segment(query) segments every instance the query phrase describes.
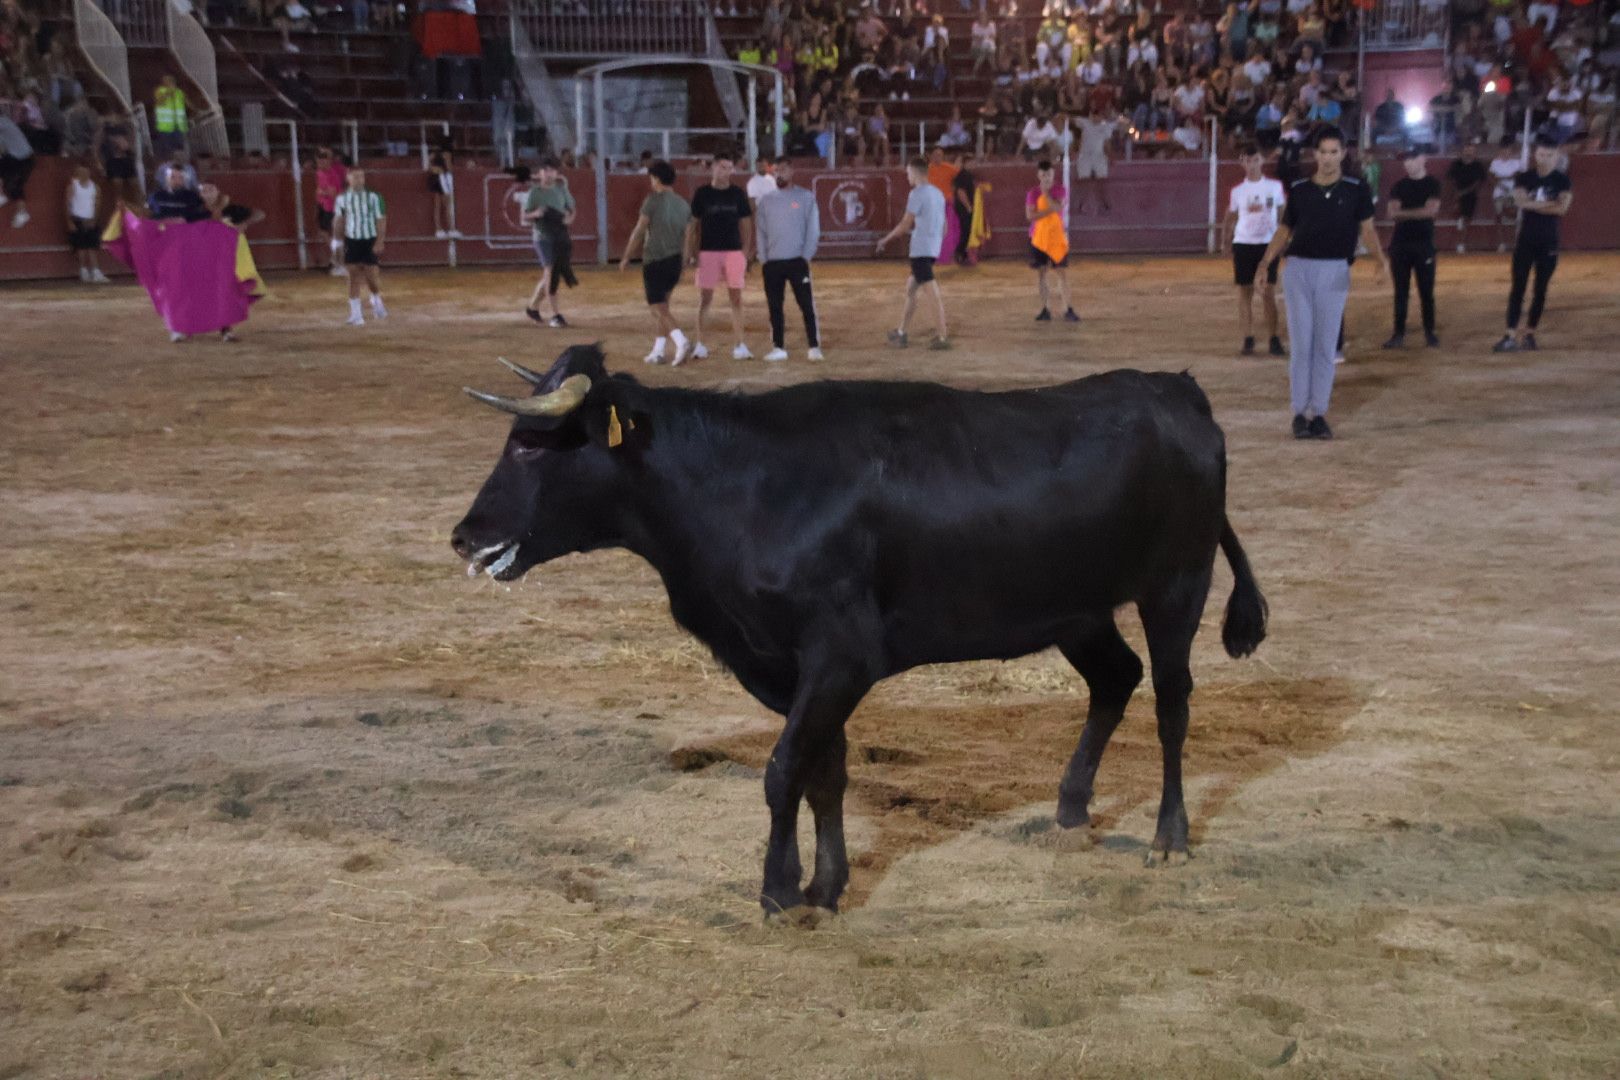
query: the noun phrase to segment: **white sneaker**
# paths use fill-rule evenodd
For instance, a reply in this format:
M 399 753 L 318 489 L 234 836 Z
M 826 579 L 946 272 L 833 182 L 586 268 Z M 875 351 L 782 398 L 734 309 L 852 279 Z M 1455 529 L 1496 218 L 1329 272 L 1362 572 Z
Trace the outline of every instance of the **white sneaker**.
M 180 343 L 187 340 L 187 335 L 177 332 L 171 332 L 169 339 L 171 343 Z
M 709 351 L 706 346 L 700 342 L 689 346 L 689 352 L 690 358 L 700 360 L 709 358 Z M 676 353 L 679 354 L 679 347 Z
M 379 321 L 384 320 L 389 316 L 386 308 L 382 303 L 374 301 L 372 304 L 372 310 L 374 318 Z
M 673 366 L 680 366 L 684 364 L 690 359 L 702 359 L 708 356 L 707 350 L 701 345 L 694 345 L 690 338 L 677 346 L 671 364 Z
M 1334 356 L 1333 361 L 1334 365 L 1342 365 L 1345 361 L 1345 356 L 1341 351 Z
M 25 206 L 18 209 L 12 220 L 12 228 L 21 228 L 31 220 L 31 215 Z
M 645 363 L 654 365 L 665 363 L 665 358 L 662 352 L 655 350 L 650 352 L 643 358 Z
M 808 359 L 811 361 L 823 361 L 825 358 L 822 350 L 818 347 L 814 347 L 808 350 Z
M 79 277 L 82 283 L 88 283 L 92 280 L 89 268 L 81 267 L 79 273 Z
M 110 279 L 106 276 L 104 272 L 99 269 L 92 269 L 90 279 L 91 283 L 106 284 L 110 284 Z
M 332 265 L 329 271 L 330 276 L 343 278 L 349 276 L 345 267 L 340 265 Z
M 357 314 L 351 314 L 346 321 L 346 325 L 353 326 L 365 326 L 364 316 Z
M 1459 243 L 1456 248 L 1457 253 L 1461 254 L 1466 252 L 1466 245 Z
M 785 349 L 778 347 L 773 349 L 763 356 L 763 360 L 771 362 L 787 361 L 788 355 Z
M 734 360 L 746 360 L 754 358 L 752 353 L 744 343 L 739 343 L 734 349 L 732 355 Z
M 438 229 L 435 233 L 435 239 L 447 239 L 449 235 L 444 229 Z

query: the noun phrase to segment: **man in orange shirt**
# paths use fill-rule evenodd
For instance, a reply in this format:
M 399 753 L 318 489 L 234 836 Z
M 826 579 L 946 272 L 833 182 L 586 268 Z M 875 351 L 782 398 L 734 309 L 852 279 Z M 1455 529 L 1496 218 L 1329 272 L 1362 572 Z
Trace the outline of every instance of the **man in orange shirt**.
M 961 168 L 959 164 L 946 158 L 946 148 L 941 145 L 935 145 L 930 152 L 927 174 L 928 183 L 940 191 L 948 208 L 954 200 L 954 182 Z M 957 247 L 961 227 L 955 213 L 947 213 L 944 243 L 937 257 L 943 259 L 949 257 Z

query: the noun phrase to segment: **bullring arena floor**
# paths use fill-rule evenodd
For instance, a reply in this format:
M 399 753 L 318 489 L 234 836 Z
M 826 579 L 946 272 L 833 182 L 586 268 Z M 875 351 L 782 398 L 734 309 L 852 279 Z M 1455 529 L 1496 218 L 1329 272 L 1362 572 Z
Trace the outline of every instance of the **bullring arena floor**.
M 1248 1077 L 1276 1065 L 1309 1077 L 1602 1077 L 1620 1062 L 1620 647 L 1620 392 L 1615 257 L 1565 256 L 1537 354 L 1491 356 L 1506 287 L 1506 257 L 1441 258 L 1442 351 L 1381 354 L 1389 300 L 1360 265 L 1329 444 L 1288 439 L 1284 363 L 1236 357 L 1228 266 L 1214 259 L 1083 260 L 1074 272 L 1084 325 L 1032 324 L 1031 274 L 1011 262 L 943 275 L 959 338 L 953 353 L 884 349 L 903 262 L 817 268 L 830 361 L 643 369 L 648 332 L 637 276 L 590 271 L 568 304 L 577 332 L 537 330 L 518 315 L 527 272 L 392 271 L 387 325 L 347 330 L 340 283 L 312 276 L 276 280 L 237 344 L 170 344 L 134 288 L 8 287 L 0 379 L 0 1077 Z M 1050 828 L 1056 781 L 1079 731 L 1084 689 L 1057 655 L 918 671 L 880 687 L 852 721 L 851 838 L 858 865 L 848 912 L 814 931 L 763 924 L 755 898 L 766 824 L 758 772 L 777 724 L 671 624 L 651 569 L 619 552 L 544 566 L 513 590 L 465 578 L 446 538 L 495 458 L 504 424 L 460 395 L 463 383 L 514 392 L 495 355 L 544 366 L 567 341 L 596 339 L 648 381 L 757 388 L 810 377 L 915 376 L 978 386 L 1038 385 L 1122 365 L 1193 370 L 1210 394 L 1231 446 L 1230 511 L 1272 605 L 1272 634 L 1255 660 L 1228 661 L 1211 630 L 1231 582 L 1222 564 L 1199 648 L 1187 766 L 1195 859 L 1183 868 L 1144 869 L 1159 778 L 1150 692 L 1145 685 L 1103 764 L 1093 842 Z

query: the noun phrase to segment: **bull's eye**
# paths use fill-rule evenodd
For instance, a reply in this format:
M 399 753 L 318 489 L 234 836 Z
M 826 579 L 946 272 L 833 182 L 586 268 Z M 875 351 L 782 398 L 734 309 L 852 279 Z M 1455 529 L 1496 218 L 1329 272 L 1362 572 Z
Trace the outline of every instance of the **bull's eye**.
M 537 432 L 523 431 L 517 431 L 512 434 L 509 444 L 509 451 L 514 458 L 521 461 L 532 461 L 544 452 L 543 439 Z

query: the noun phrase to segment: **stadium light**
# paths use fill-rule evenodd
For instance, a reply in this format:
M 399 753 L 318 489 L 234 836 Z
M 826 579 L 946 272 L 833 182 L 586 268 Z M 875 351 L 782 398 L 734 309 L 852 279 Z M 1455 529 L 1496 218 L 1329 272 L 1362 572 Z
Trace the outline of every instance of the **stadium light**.
M 1405 120 L 1408 125 L 1417 125 L 1422 123 L 1424 118 L 1424 112 L 1419 106 L 1408 106 L 1405 112 Z

